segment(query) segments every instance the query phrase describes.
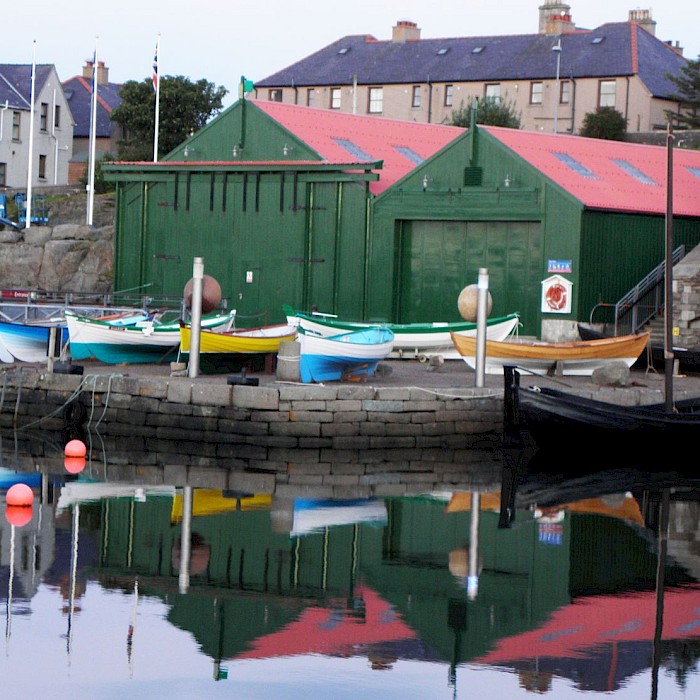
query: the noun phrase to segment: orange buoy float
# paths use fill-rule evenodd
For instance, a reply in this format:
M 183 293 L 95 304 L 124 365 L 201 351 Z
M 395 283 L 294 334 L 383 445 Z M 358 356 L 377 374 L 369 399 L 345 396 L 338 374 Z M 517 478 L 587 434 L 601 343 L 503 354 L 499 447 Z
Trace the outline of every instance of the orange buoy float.
M 29 523 L 32 518 L 32 507 L 20 506 L 13 506 L 7 505 L 5 512 L 5 516 L 8 523 L 16 527 L 21 527 Z
M 86 465 L 86 461 L 85 457 L 75 457 L 71 456 L 69 457 L 65 457 L 64 462 L 64 467 L 67 472 L 71 474 L 77 474 L 82 472 Z
M 27 484 L 21 483 L 16 483 L 9 488 L 6 495 L 6 502 L 7 506 L 27 507 L 32 505 L 34 494 L 31 488 Z
M 86 445 L 81 440 L 77 439 L 72 439 L 65 445 L 64 452 L 65 456 L 70 457 L 85 457 L 86 453 Z

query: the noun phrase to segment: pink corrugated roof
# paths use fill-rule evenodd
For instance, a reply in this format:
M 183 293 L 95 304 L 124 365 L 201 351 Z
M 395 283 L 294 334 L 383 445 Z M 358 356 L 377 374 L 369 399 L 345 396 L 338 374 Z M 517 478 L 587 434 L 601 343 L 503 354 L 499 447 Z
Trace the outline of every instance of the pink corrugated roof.
M 424 160 L 433 155 L 463 133 L 464 128 L 352 115 L 326 109 L 318 109 L 276 102 L 249 100 L 254 104 L 315 151 L 327 163 L 337 163 L 383 161 L 383 168 L 379 171 L 380 179 L 369 184 L 371 193 L 377 195 L 393 185 L 415 168 L 418 164 L 396 149 L 407 148 Z M 354 156 L 336 141 L 341 139 L 350 142 L 370 157 L 365 159 Z
M 653 146 L 556 134 L 548 134 L 496 127 L 480 127 L 492 135 L 519 156 L 579 200 L 588 208 L 650 214 L 666 213 L 667 201 L 667 147 Z M 700 217 L 700 151 L 673 148 L 673 213 L 677 216 Z

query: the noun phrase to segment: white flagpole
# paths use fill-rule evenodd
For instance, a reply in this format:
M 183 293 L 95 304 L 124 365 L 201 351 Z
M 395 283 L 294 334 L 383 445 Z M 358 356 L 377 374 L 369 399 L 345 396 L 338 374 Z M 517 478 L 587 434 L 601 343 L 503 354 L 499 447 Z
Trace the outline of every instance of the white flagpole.
M 31 226 L 31 201 L 32 197 L 33 165 L 34 126 L 35 87 L 36 57 L 36 40 L 34 40 L 31 73 L 31 88 L 30 109 L 29 138 L 28 161 L 27 192 L 26 198 L 25 221 L 25 228 L 29 229 Z
M 155 122 L 154 141 L 153 162 L 158 162 L 159 119 L 159 110 L 160 88 L 160 42 L 160 34 L 158 34 L 154 58 L 153 69 L 153 79 L 156 96 L 155 97 Z
M 87 212 L 86 223 L 91 226 L 93 223 L 94 199 L 95 159 L 96 133 L 97 93 L 98 92 L 97 49 L 97 36 L 93 60 L 92 98 L 91 111 L 90 137 L 89 144 L 90 149 L 89 156 L 89 165 L 87 189 Z

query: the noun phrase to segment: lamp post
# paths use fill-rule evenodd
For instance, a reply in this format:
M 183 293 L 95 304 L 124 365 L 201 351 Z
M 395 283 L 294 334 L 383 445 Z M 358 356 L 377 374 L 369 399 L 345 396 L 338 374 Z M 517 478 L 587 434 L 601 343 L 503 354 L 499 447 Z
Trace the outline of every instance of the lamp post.
M 556 73 L 555 86 L 554 109 L 554 124 L 553 129 L 554 133 L 557 133 L 558 125 L 558 107 L 560 96 L 560 63 L 562 47 L 561 46 L 561 40 L 559 37 L 557 45 L 552 47 L 552 51 L 556 52 Z

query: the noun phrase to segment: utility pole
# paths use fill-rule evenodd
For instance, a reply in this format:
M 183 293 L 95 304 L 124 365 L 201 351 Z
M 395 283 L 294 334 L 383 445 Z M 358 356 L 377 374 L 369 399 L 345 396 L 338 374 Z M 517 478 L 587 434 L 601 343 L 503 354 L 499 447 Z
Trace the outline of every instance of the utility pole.
M 556 46 L 552 47 L 552 51 L 556 52 L 556 74 L 555 85 L 554 108 L 553 132 L 556 134 L 558 130 L 558 106 L 560 98 L 560 63 L 562 47 L 561 46 L 561 38 L 559 38 Z

